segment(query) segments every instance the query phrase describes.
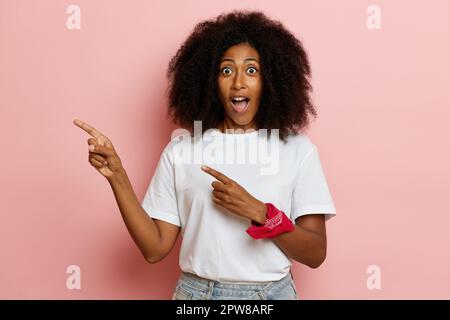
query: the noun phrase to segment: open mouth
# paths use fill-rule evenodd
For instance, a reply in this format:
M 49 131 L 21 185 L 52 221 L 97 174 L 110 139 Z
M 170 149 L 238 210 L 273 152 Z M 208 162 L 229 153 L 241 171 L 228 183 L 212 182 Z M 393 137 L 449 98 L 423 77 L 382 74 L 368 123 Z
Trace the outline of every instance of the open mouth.
M 235 97 L 231 99 L 231 103 L 233 107 L 234 110 L 238 113 L 244 113 L 247 109 L 249 105 L 249 101 L 250 99 L 246 97 Z

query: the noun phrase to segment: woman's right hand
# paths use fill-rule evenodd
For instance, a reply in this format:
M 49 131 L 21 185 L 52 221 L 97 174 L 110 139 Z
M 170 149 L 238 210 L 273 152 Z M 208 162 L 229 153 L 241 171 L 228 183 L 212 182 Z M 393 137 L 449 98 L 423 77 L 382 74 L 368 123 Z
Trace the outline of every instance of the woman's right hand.
M 116 177 L 118 173 L 122 171 L 123 169 L 121 161 L 115 150 L 113 145 L 109 139 L 104 135 L 91 126 L 81 120 L 75 119 L 73 123 L 85 131 L 93 137 L 87 140 L 89 147 L 89 156 L 88 160 L 94 168 L 110 181 Z

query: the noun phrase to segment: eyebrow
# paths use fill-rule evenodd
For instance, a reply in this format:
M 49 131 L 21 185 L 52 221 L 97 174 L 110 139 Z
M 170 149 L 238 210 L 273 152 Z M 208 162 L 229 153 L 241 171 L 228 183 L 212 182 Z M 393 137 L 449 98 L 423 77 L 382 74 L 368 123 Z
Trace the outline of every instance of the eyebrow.
M 249 60 L 255 61 L 259 63 L 259 62 L 256 58 L 250 57 L 249 58 L 245 58 L 244 61 L 244 62 L 247 61 L 251 61 Z M 221 60 L 221 62 L 228 61 L 234 62 L 234 60 L 230 58 L 225 58 Z

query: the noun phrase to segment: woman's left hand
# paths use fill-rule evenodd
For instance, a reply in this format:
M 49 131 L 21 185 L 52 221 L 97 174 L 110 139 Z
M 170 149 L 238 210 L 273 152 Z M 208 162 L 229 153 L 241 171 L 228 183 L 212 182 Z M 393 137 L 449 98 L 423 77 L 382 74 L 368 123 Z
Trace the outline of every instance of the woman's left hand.
M 211 185 L 215 189 L 212 191 L 213 195 L 213 201 L 217 204 L 229 210 L 234 213 L 259 223 L 264 223 L 267 209 L 265 203 L 257 199 L 250 194 L 240 185 L 220 172 L 206 166 L 202 166 L 202 170 L 220 181 L 213 181 Z

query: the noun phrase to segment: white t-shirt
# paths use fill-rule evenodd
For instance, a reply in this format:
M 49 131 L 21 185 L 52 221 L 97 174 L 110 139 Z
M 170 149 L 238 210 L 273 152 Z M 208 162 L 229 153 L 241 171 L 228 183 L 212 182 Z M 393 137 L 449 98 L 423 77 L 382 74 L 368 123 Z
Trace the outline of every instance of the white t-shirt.
M 245 231 L 251 224 L 250 220 L 237 215 L 213 202 L 212 197 L 212 182 L 217 180 L 199 168 L 204 164 L 216 169 L 238 183 L 256 198 L 263 202 L 270 202 L 285 213 L 293 222 L 300 216 L 315 213 L 324 213 L 327 220 L 336 214 L 335 207 L 321 165 L 317 148 L 305 134 L 290 135 L 286 144 L 279 139 L 269 140 L 261 134 L 264 130 L 243 133 L 225 134 L 216 129 L 210 129 L 202 136 L 192 137 L 184 135 L 172 139 L 164 149 L 152 179 L 142 202 L 142 207 L 152 217 L 181 227 L 182 239 L 179 261 L 180 269 L 214 281 L 244 283 L 274 281 L 280 280 L 289 272 L 292 261 L 271 239 L 254 239 Z M 250 160 L 256 153 L 257 159 Z

